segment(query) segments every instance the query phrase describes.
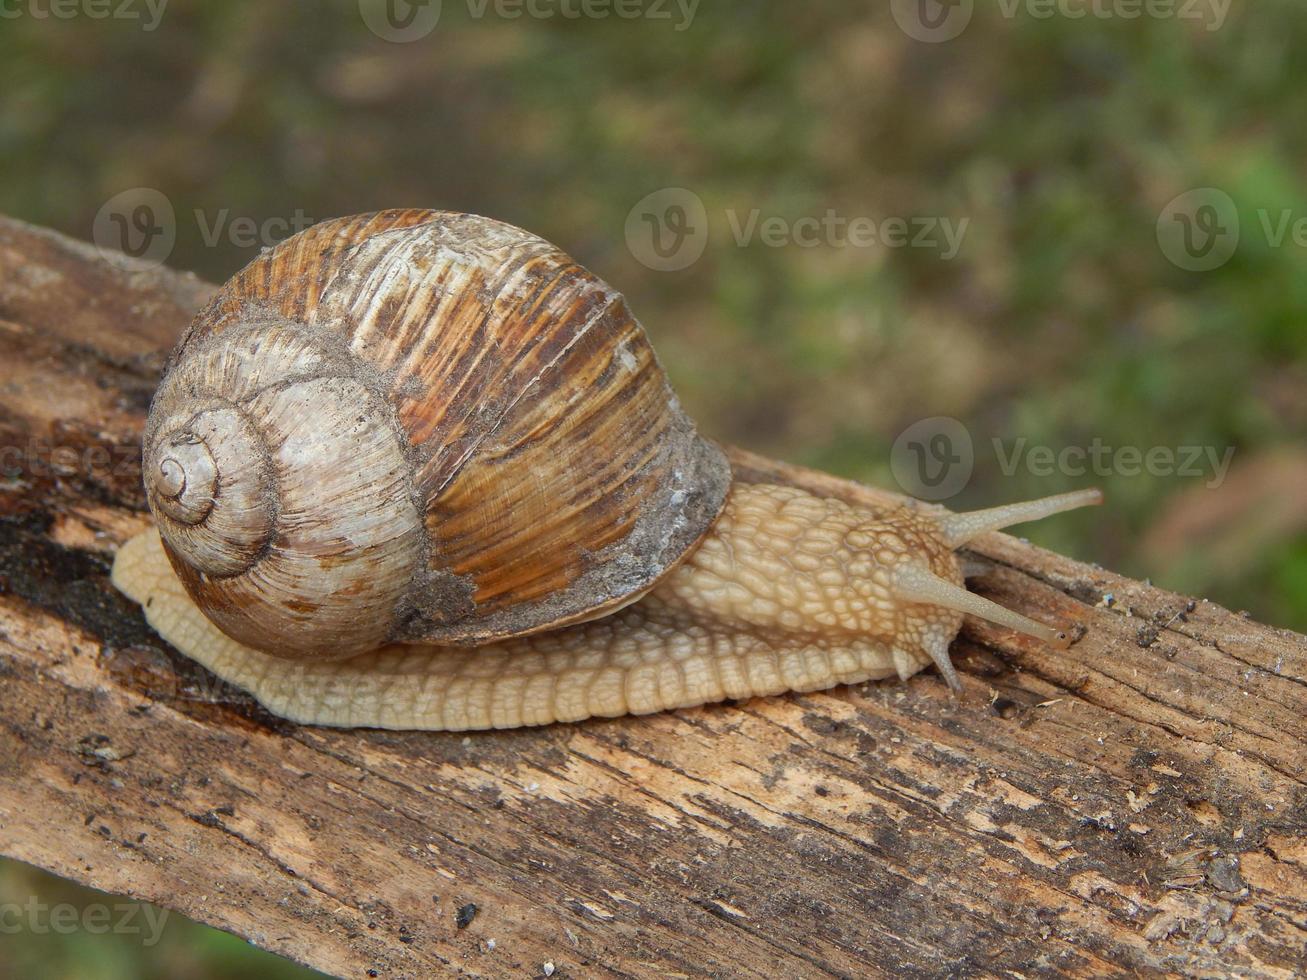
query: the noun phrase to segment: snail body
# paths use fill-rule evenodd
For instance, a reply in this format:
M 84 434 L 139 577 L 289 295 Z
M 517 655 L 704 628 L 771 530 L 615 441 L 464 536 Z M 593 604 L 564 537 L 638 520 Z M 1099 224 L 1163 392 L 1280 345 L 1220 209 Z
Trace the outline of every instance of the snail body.
M 218 291 L 178 344 L 151 407 L 142 454 L 147 498 L 157 526 L 120 548 L 112 576 L 165 638 L 284 717 L 315 724 L 440 729 L 507 727 L 632 713 L 914 673 L 932 662 L 958 688 L 947 650 L 967 611 L 1055 643 L 1065 636 L 967 592 L 954 549 L 982 532 L 1098 500 L 1095 490 L 970 514 L 906 507 L 884 512 L 774 482 L 733 479 L 729 460 L 682 412 L 638 323 L 620 295 L 544 240 L 502 223 L 469 215 L 414 210 L 384 212 L 315 225 L 255 260 Z

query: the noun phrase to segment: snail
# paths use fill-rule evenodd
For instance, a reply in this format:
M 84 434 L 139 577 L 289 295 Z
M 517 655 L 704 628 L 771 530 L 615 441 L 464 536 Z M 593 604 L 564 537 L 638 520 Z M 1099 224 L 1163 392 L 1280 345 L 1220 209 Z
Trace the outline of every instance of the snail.
M 118 549 L 111 577 L 163 638 L 285 719 L 318 725 L 444 730 L 504 728 L 653 711 L 912 674 L 933 663 L 954 692 L 962 689 L 947 652 L 966 612 L 1062 647 L 1068 635 L 967 592 L 956 549 L 981 533 L 1101 500 L 1095 489 L 965 514 L 924 506 L 872 507 L 777 481 L 741 477 L 720 447 L 701 436 L 680 407 L 638 322 L 619 294 L 547 241 L 499 221 L 453 212 L 398 210 L 321 222 L 262 254 L 219 289 L 180 338 L 151 404 L 141 454 L 146 495 L 155 525 Z

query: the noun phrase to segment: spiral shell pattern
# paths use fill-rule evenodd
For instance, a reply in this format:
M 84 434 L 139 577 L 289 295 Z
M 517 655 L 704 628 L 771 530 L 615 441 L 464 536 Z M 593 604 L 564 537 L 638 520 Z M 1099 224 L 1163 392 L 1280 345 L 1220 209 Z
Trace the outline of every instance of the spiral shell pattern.
M 490 219 L 444 212 L 391 211 L 319 224 L 259 257 L 223 287 L 182 338 L 153 404 L 144 447 L 145 488 L 169 558 L 192 599 L 224 632 L 247 645 L 279 655 L 344 657 L 395 640 L 474 644 L 597 617 L 646 593 L 704 535 L 721 508 L 731 478 L 727 462 L 682 413 L 639 325 L 620 295 L 544 240 Z

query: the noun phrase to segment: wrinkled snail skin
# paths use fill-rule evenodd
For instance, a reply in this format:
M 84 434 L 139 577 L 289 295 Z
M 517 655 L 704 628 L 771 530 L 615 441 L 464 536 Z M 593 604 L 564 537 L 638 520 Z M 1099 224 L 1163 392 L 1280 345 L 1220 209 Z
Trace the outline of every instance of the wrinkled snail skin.
M 680 409 L 642 332 L 617 294 L 547 243 L 510 226 L 467 215 L 405 210 L 319 224 L 259 258 L 222 289 L 179 344 L 150 411 L 143 460 L 147 497 L 158 526 L 123 545 L 112 578 L 167 641 L 289 720 L 323 725 L 450 730 L 501 728 L 631 714 L 914 673 L 934 662 L 954 691 L 961 688 L 947 651 L 967 612 L 1056 644 L 1066 636 L 966 591 L 955 549 L 981 533 L 1100 500 L 1092 490 L 967 514 L 907 506 L 882 512 L 791 486 L 736 478 L 720 449 L 700 437 Z

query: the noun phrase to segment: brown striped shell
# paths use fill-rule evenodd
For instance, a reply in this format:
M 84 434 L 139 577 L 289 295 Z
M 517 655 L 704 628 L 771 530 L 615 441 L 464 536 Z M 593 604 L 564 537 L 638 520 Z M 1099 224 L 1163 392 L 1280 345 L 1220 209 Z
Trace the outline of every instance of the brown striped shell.
M 143 448 L 146 492 L 171 562 L 192 598 L 223 631 L 247 645 L 286 656 L 347 656 L 397 639 L 468 645 L 597 617 L 639 598 L 705 534 L 721 509 L 730 480 L 729 464 L 682 413 L 641 328 L 619 294 L 549 243 L 510 225 L 466 214 L 407 209 L 316 224 L 255 260 L 220 289 L 180 341 L 152 405 Z

